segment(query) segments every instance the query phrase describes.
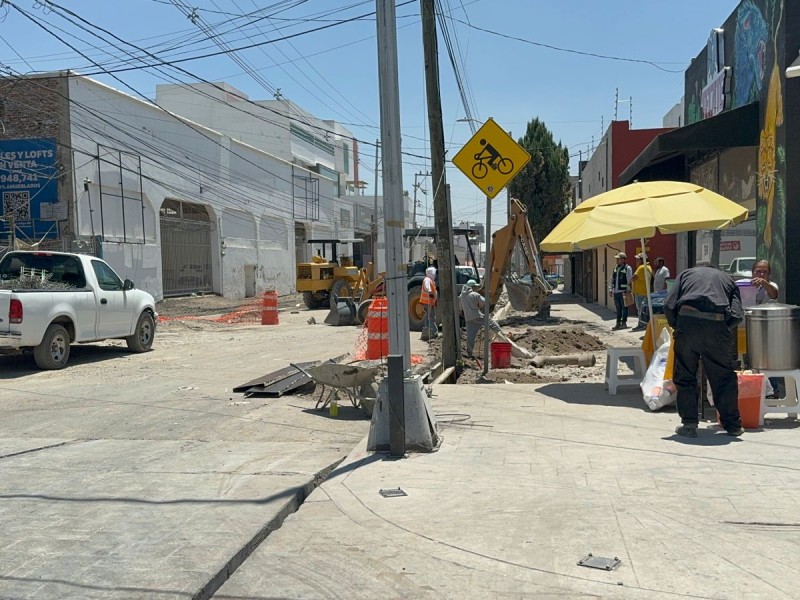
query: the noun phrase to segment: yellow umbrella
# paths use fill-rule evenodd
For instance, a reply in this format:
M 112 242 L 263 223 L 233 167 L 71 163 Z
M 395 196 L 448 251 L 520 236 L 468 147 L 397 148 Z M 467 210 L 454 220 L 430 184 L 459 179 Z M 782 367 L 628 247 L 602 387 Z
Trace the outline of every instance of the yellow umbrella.
M 738 224 L 747 218 L 747 209 L 708 189 L 689 183 L 665 181 L 633 183 L 596 196 L 582 203 L 561 221 L 540 244 L 541 250 L 551 252 L 568 252 L 588 249 L 606 244 L 640 238 L 652 238 L 657 231 L 667 234 L 698 230 L 721 229 Z
M 656 181 L 630 184 L 593 197 L 582 203 L 563 219 L 540 244 L 540 250 L 551 252 L 570 252 L 633 239 L 640 239 L 644 265 L 648 264 L 644 239 L 653 237 L 657 231 L 667 234 L 700 230 L 723 229 L 740 223 L 748 217 L 748 209 L 714 192 L 690 183 L 666 181 Z M 650 293 L 649 278 L 645 277 L 649 314 L 653 314 Z M 654 319 L 650 318 L 654 335 L 655 339 Z

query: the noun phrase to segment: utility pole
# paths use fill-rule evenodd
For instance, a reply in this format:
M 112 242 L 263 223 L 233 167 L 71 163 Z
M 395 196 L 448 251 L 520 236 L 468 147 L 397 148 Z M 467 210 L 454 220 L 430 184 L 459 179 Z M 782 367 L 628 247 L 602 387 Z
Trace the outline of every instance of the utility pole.
M 379 173 L 378 169 L 379 163 L 379 159 L 380 141 L 376 139 L 375 162 L 375 166 L 374 175 L 375 179 L 374 184 L 374 199 L 373 222 L 373 228 L 372 232 L 373 236 L 372 242 L 372 260 L 376 273 L 378 270 L 377 254 L 378 250 L 378 181 Z
M 412 222 L 413 224 L 413 228 L 416 229 L 417 227 L 417 193 L 418 187 L 417 179 L 420 174 L 418 171 L 414 176 L 413 205 L 413 218 Z
M 456 327 L 455 314 L 455 297 L 453 237 L 445 175 L 445 151 L 439 79 L 437 34 L 434 7 L 434 0 L 420 0 L 426 82 L 426 89 L 431 150 L 431 166 L 434 195 L 434 220 L 437 236 L 437 253 L 439 268 L 439 280 L 441 291 L 439 298 L 440 308 L 439 313 L 442 319 L 442 363 L 444 368 L 455 367 L 458 357 L 458 337 L 460 333 Z
M 403 239 L 405 204 L 403 190 L 398 63 L 396 20 L 396 9 L 394 0 L 376 0 L 377 40 L 378 51 L 380 116 L 384 211 L 384 225 L 386 253 L 386 287 L 389 306 L 389 354 L 403 356 L 403 367 L 406 372 L 410 369 L 410 346 L 408 312 L 406 263 L 403 256 Z
M 421 188 L 421 184 L 417 184 L 417 177 L 428 177 L 432 174 L 429 172 L 419 172 L 415 174 L 414 189 L 414 197 L 413 220 L 413 226 L 416 230 L 417 226 L 417 208 L 419 204 L 416 197 L 417 190 Z M 424 194 L 428 193 L 422 190 Z

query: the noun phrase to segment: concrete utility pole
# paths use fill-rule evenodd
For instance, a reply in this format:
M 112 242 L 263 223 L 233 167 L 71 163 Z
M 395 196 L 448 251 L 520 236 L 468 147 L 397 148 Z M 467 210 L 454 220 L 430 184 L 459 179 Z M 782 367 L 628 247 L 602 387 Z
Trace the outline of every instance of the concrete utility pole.
M 434 222 L 437 234 L 437 255 L 439 267 L 439 282 L 441 290 L 439 297 L 439 313 L 442 319 L 442 361 L 444 369 L 455 366 L 458 358 L 458 349 L 457 338 L 459 334 L 454 317 L 455 311 L 455 294 L 453 242 L 452 225 L 446 187 L 445 170 L 445 151 L 439 80 L 437 33 L 433 0 L 421 0 L 421 11 L 426 82 L 426 88 L 431 149 L 431 166 L 434 195 Z
M 372 261 L 377 273 L 378 267 L 377 255 L 378 249 L 378 191 L 379 161 L 380 141 L 376 139 L 375 162 L 375 166 L 374 175 L 375 179 L 374 184 L 374 199 L 373 222 L 373 228 L 372 232 L 373 236 L 372 242 Z
M 380 101 L 382 163 L 386 257 L 386 287 L 389 306 L 389 354 L 404 356 L 403 366 L 406 371 L 410 369 L 410 348 L 407 293 L 406 284 L 407 275 L 402 243 L 404 226 L 405 203 L 403 191 L 398 63 L 396 23 L 396 9 L 394 0 L 376 0 L 376 7 Z
M 431 175 L 429 172 L 415 172 L 414 189 L 414 194 L 413 201 L 414 199 L 413 216 L 413 228 L 417 229 L 417 208 L 418 204 L 417 197 L 417 191 L 421 188 L 421 184 L 418 184 L 417 181 L 418 177 L 427 177 Z M 422 190 L 424 194 L 428 195 L 427 194 L 426 190 Z

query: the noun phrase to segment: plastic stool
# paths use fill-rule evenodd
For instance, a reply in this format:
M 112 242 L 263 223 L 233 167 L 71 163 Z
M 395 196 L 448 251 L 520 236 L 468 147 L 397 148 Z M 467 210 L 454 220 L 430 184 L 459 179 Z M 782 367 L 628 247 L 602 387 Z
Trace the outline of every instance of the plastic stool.
M 639 385 L 644 378 L 646 369 L 644 353 L 640 347 L 626 347 L 622 348 L 607 348 L 607 356 L 605 378 L 605 386 L 611 395 L 616 395 L 618 386 L 623 385 Z M 618 371 L 619 361 L 624 358 L 632 358 L 634 375 L 619 376 Z
M 766 399 L 762 393 L 761 412 L 760 421 L 763 423 L 764 414 L 781 413 L 779 414 L 793 415 L 795 419 L 800 418 L 800 397 L 798 394 L 798 382 L 800 382 L 800 370 L 759 370 L 758 372 L 764 374 L 766 382 L 766 378 L 783 378 L 785 383 L 785 397 L 776 399 Z

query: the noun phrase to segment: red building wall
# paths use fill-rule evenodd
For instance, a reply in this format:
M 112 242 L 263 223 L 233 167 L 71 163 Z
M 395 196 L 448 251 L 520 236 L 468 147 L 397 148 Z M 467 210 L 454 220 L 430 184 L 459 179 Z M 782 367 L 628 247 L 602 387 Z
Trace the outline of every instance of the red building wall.
M 612 155 L 612 188 L 619 188 L 619 176 L 658 134 L 670 132 L 673 128 L 631 129 L 628 121 L 615 121 L 611 123 Z
M 619 184 L 619 176 L 656 136 L 672 130 L 668 128 L 637 129 L 631 130 L 628 121 L 616 121 L 611 123 L 612 155 L 611 179 L 613 188 L 617 188 Z M 647 242 L 648 251 L 651 267 L 656 257 L 660 256 L 665 259 L 665 263 L 673 277 L 676 273 L 676 240 L 675 235 L 664 235 L 657 233 L 655 237 Z M 628 256 L 628 261 L 635 270 L 636 262 L 633 256 L 641 250 L 641 244 L 639 240 L 625 242 L 625 251 Z

